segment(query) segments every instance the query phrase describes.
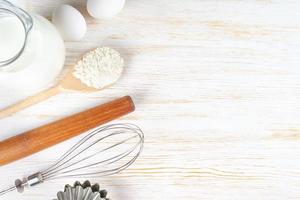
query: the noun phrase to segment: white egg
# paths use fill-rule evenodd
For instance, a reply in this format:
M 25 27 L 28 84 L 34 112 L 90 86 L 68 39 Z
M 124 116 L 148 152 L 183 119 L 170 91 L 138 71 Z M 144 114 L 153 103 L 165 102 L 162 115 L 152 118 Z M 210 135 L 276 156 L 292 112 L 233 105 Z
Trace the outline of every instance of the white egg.
M 69 5 L 60 5 L 53 13 L 52 18 L 52 22 L 56 27 L 66 42 L 67 41 L 78 41 L 83 38 L 85 34 L 87 29 L 87 25 L 85 20 L 81 13 L 73 7 Z
M 121 11 L 125 4 L 125 0 L 87 0 L 87 9 L 90 15 L 97 19 L 106 18 L 112 17 L 117 14 Z

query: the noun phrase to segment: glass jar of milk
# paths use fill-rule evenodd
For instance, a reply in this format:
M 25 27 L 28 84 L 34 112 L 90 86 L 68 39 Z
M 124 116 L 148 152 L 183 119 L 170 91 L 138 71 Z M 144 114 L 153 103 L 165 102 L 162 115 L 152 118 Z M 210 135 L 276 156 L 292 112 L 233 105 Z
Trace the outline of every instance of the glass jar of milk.
M 51 84 L 59 74 L 64 64 L 65 54 L 65 49 L 63 41 L 57 30 L 55 28 L 50 22 L 38 14 L 28 13 L 22 9 L 5 0 L 0 0 L 0 94 L 4 94 L 15 96 L 14 101 L 27 95 L 32 95 L 33 93 L 43 89 Z

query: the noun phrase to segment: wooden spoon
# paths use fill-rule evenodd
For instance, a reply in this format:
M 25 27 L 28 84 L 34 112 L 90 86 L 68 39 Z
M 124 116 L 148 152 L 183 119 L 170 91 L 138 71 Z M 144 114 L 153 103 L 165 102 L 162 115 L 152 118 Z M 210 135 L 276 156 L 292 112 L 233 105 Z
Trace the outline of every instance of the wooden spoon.
M 73 68 L 69 70 L 65 76 L 58 82 L 58 84 L 33 96 L 27 98 L 8 107 L 1 110 L 0 111 L 0 118 L 3 118 L 11 115 L 21 110 L 38 103 L 43 101 L 62 92 L 70 90 L 74 91 L 83 92 L 95 92 L 110 86 L 116 82 L 116 81 L 110 83 L 106 85 L 100 89 L 95 89 L 97 88 L 90 87 L 83 83 L 78 78 L 74 77 L 73 72 L 75 71 L 74 66 Z M 120 73 L 119 77 L 119 79 L 121 75 Z M 119 66 L 122 67 L 124 66 Z

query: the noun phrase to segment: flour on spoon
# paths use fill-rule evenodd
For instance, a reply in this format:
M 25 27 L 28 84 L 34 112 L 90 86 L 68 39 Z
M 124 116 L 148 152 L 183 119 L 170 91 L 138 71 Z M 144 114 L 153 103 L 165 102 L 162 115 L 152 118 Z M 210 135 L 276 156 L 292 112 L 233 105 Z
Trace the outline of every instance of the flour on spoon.
M 100 47 L 84 55 L 82 59 L 78 62 L 74 68 L 73 76 L 80 79 L 83 83 L 90 87 L 101 89 L 117 81 L 121 75 L 123 70 L 124 63 L 123 59 L 117 51 L 108 47 Z

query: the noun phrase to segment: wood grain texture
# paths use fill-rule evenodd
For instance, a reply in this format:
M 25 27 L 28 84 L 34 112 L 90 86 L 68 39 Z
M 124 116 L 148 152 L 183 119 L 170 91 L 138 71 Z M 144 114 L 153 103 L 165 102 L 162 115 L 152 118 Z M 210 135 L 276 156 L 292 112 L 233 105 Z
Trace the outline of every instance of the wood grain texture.
M 88 29 L 86 37 L 80 42 L 67 43 L 67 67 L 72 66 L 83 53 L 98 46 L 106 45 L 117 49 L 124 57 L 126 61 L 125 72 L 121 80 L 110 88 L 94 94 L 65 93 L 52 98 L 47 101 L 25 110 L 12 117 L 0 121 L 1 139 L 17 134 L 121 95 L 132 95 L 135 101 L 137 111 L 117 122 L 135 123 L 145 131 L 145 145 L 144 152 L 134 165 L 120 175 L 107 178 L 95 178 L 91 180 L 99 183 L 108 190 L 110 199 L 141 200 L 159 199 L 252 200 L 265 200 L 300 199 L 300 77 L 299 61 L 300 49 L 300 2 L 296 0 L 275 1 L 261 0 L 184 0 L 127 0 L 125 9 L 117 16 L 111 19 L 98 21 L 88 17 L 83 0 L 46 1 L 28 0 L 32 9 L 48 17 L 56 6 L 62 3 L 68 3 L 80 9 L 87 19 Z M 75 139 L 17 162 L 0 168 L 0 186 L 5 186 L 15 179 L 47 167 L 59 156 L 57 152 L 63 152 L 80 138 Z M 50 199 L 67 183 L 73 183 L 73 179 L 65 179 L 46 183 L 19 195 L 14 193 L 6 196 L 8 200 L 18 199 L 27 200 Z M 0 98 L 3 105 L 13 100 L 3 91 Z

